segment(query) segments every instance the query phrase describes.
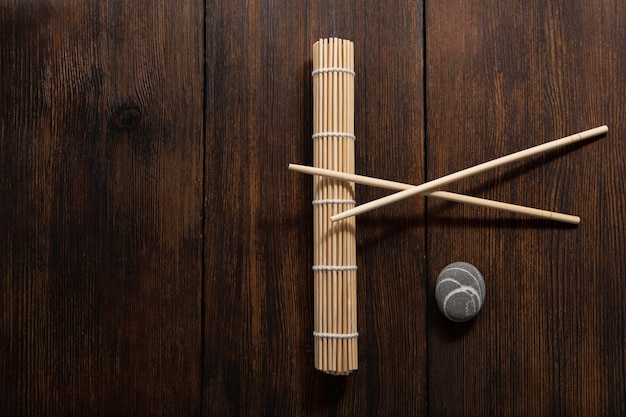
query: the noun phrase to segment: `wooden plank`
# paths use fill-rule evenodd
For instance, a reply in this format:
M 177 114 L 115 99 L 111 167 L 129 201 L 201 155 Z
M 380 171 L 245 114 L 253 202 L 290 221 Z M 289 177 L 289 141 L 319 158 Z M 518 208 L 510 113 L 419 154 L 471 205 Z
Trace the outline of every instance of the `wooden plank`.
M 0 327 L 0 413 L 4 415 L 194 415 L 200 411 L 201 280 L 202 166 L 203 9 L 190 1 L 145 3 L 125 2 L 41 1 L 4 3 L 0 8 L 0 115 L 0 264 L 2 269 Z
M 305 296 L 309 289 L 303 275 L 308 275 L 310 270 L 300 270 L 297 262 L 303 254 L 311 253 L 310 231 L 301 224 L 304 214 L 296 193 L 311 189 L 295 182 L 286 169 L 289 160 L 303 160 L 305 128 L 311 125 L 304 111 L 304 104 L 310 94 L 310 69 L 307 64 L 309 47 L 302 36 L 296 36 L 304 19 L 302 4 L 251 2 L 207 2 L 207 60 L 218 64 L 208 66 L 206 106 L 207 110 L 206 137 L 206 248 L 204 354 L 205 362 L 204 415 L 300 414 L 293 408 L 302 404 L 302 387 L 308 366 L 305 354 L 305 326 L 309 327 L 311 301 Z
M 288 162 L 312 163 L 311 46 L 320 37 L 337 36 L 355 41 L 356 93 L 357 171 L 403 180 L 420 182 L 423 178 L 422 30 L 421 3 L 379 2 L 340 2 L 331 7 L 325 2 L 221 2 L 207 5 L 207 61 L 217 63 L 207 69 L 206 240 L 205 351 L 204 415 L 373 415 L 382 414 L 412 415 L 426 410 L 425 385 L 426 336 L 425 299 L 422 265 L 424 238 L 422 201 L 408 203 L 388 212 L 381 211 L 357 222 L 360 369 L 348 378 L 326 376 L 313 368 L 312 207 L 312 179 L 286 171 Z M 357 188 L 357 199 L 362 202 L 381 194 L 379 190 Z M 402 33 L 403 41 L 397 44 L 394 33 Z M 392 23 L 397 32 L 384 29 Z
M 298 2 L 254 2 L 207 3 L 207 59 L 220 64 L 208 67 L 207 84 L 206 229 L 205 319 L 205 356 L 204 415 L 299 415 L 305 402 L 307 378 L 313 373 L 312 352 L 312 286 L 308 281 L 311 271 L 306 262 L 312 252 L 311 209 L 311 183 L 287 173 L 289 161 L 311 159 L 312 148 L 307 140 L 311 127 L 310 45 L 303 35 L 306 8 Z M 302 204 L 304 194 L 309 203 Z
M 622 187 L 625 170 L 624 121 L 626 61 L 624 57 L 626 8 L 621 2 L 607 0 L 599 3 L 542 1 L 533 3 L 515 2 L 499 7 L 491 1 L 447 4 L 428 3 L 426 8 L 427 72 L 427 174 L 429 180 L 486 160 L 602 124 L 610 125 L 609 134 L 604 138 L 464 181 L 448 190 L 581 215 L 582 221 L 578 227 L 565 227 L 553 223 L 442 202 L 428 203 L 428 268 L 432 293 L 438 272 L 449 262 L 468 261 L 484 272 L 488 292 L 482 312 L 470 323 L 454 324 L 443 318 L 432 299 L 429 332 L 429 398 L 431 415 L 620 415 L 626 413 L 626 342 L 623 331 L 626 320 L 626 304 L 620 281 L 626 268 L 623 214 L 619 212 L 626 202 Z
M 427 310 L 424 274 L 425 230 L 425 207 L 423 198 L 418 198 L 357 217 L 360 264 L 362 322 L 363 368 L 367 378 L 361 400 L 367 405 L 359 415 L 425 415 L 427 408 L 426 385 L 426 326 Z M 366 6 L 365 39 L 362 51 L 366 58 L 365 67 L 361 72 L 364 84 L 358 99 L 364 107 L 357 114 L 357 119 L 364 120 L 365 126 L 360 130 L 358 148 L 360 162 L 356 173 L 418 184 L 424 181 L 423 33 L 422 2 L 389 1 L 385 2 L 369 1 Z M 389 191 L 357 187 L 358 202 L 366 202 L 384 195 Z

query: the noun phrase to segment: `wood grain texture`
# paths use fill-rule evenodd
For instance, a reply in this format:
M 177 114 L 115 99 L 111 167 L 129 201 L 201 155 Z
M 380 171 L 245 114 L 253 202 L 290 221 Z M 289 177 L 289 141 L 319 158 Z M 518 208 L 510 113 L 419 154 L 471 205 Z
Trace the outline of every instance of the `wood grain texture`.
M 432 287 L 439 271 L 450 262 L 460 260 L 475 264 L 484 274 L 488 292 L 483 310 L 474 321 L 466 324 L 450 324 L 431 303 L 429 363 L 429 394 L 431 415 L 623 415 L 626 411 L 626 341 L 623 330 L 626 318 L 626 304 L 620 281 L 626 268 L 623 207 L 626 202 L 623 187 L 625 149 L 623 111 L 626 61 L 623 56 L 626 7 L 617 1 L 593 2 L 512 2 L 501 8 L 486 2 L 457 2 L 446 7 L 427 2 L 427 155 L 429 179 L 504 154 L 605 123 L 611 128 L 606 137 L 459 183 L 453 190 L 581 215 L 582 221 L 579 227 L 568 227 L 485 210 L 437 202 L 428 203 L 428 267 Z
M 4 0 L 0 6 L 0 415 L 268 415 L 372 416 L 377 415 L 626 415 L 626 298 L 621 280 L 626 268 L 626 238 L 623 212 L 626 145 L 626 6 L 617 0 L 512 2 L 332 1 L 215 1 L 101 2 L 46 0 Z M 581 215 L 578 227 L 418 197 L 360 216 L 357 220 L 359 370 L 349 377 L 331 377 L 313 369 L 312 178 L 287 171 L 288 162 L 312 164 L 312 44 L 330 35 L 352 40 L 356 49 L 356 171 L 360 174 L 417 184 L 496 157 L 603 124 L 610 125 L 608 136 L 447 186 L 447 190 Z M 488 293 L 481 313 L 468 324 L 449 323 L 438 313 L 433 293 L 436 276 L 446 264 L 460 260 L 475 264 L 484 274 Z M 357 185 L 358 203 L 386 195 L 386 191 Z
M 202 23 L 203 9 L 192 2 L 131 2 L 36 1 L 0 3 L 0 196 L 0 287 L 0 415 L 191 415 L 199 413 L 201 355 L 200 313 L 202 225 Z
M 206 104 L 206 221 L 205 328 L 203 411 L 208 416 L 296 414 L 294 406 L 301 405 L 306 367 L 298 365 L 305 361 L 306 326 L 311 332 L 311 300 L 302 296 L 308 293 L 307 281 L 300 278 L 306 265 L 298 260 L 312 251 L 310 228 L 301 228 L 305 213 L 296 209 L 294 191 L 310 193 L 311 187 L 301 186 L 295 190 L 285 170 L 290 159 L 303 159 L 304 149 L 299 145 L 305 136 L 305 128 L 311 126 L 304 108 L 310 77 L 308 63 L 309 46 L 303 36 L 288 36 L 303 29 L 304 9 L 287 3 L 251 2 L 207 3 L 207 60 L 216 64 L 208 66 Z
M 278 2 L 254 1 L 207 4 L 207 58 L 216 65 L 207 72 L 206 253 L 204 415 L 418 415 L 426 410 L 425 390 L 426 328 L 421 256 L 424 241 L 423 204 L 407 204 L 390 214 L 380 212 L 357 223 L 359 322 L 360 341 L 359 370 L 349 378 L 331 377 L 313 369 L 312 207 L 312 178 L 288 172 L 288 162 L 312 163 L 312 125 L 311 48 L 320 37 L 334 36 L 355 41 L 357 170 L 420 183 L 423 174 L 422 39 L 421 4 L 390 1 L 381 6 L 376 2 Z M 394 47 L 396 33 L 384 29 L 391 23 L 403 34 L 402 47 Z M 363 187 L 357 190 L 357 199 L 364 202 L 376 193 Z M 393 261 L 385 254 L 395 253 Z

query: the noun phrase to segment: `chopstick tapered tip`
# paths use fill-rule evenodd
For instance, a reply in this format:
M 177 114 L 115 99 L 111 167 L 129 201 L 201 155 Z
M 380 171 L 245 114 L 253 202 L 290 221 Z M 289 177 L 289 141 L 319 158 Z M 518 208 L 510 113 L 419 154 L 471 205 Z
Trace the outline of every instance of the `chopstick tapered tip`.
M 603 125 L 598 127 L 584 131 L 579 134 L 579 136 L 581 140 L 590 138 L 601 135 L 607 133 L 609 129 L 607 125 Z
M 561 219 L 560 221 L 571 224 L 576 225 L 580 224 L 581 218 L 578 216 L 571 216 L 570 214 L 569 219 L 565 220 L 566 219 Z M 555 218 L 554 220 L 560 220 Z

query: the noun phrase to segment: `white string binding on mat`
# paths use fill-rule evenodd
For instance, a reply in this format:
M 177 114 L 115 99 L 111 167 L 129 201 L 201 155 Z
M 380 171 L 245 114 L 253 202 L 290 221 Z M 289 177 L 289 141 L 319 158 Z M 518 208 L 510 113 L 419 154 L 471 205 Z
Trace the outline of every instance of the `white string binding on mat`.
M 322 199 L 320 200 L 316 200 L 312 201 L 313 206 L 314 205 L 333 204 L 356 204 L 356 200 L 340 199 Z
M 341 266 L 329 265 L 315 265 L 312 267 L 313 271 L 355 271 L 358 269 L 356 265 Z
M 349 138 L 355 140 L 356 140 L 356 136 L 354 134 L 343 132 L 320 132 L 312 135 L 312 139 L 315 139 L 323 137 L 342 137 Z
M 333 333 L 329 333 L 313 332 L 313 336 L 316 337 L 320 338 L 339 339 L 351 339 L 356 338 L 360 335 L 357 333 L 341 334 Z
M 321 73 L 332 72 L 342 72 L 350 74 L 354 76 L 356 75 L 355 71 L 347 68 L 337 67 L 327 67 L 325 68 L 319 68 L 312 71 L 311 75 L 314 76 L 317 74 Z

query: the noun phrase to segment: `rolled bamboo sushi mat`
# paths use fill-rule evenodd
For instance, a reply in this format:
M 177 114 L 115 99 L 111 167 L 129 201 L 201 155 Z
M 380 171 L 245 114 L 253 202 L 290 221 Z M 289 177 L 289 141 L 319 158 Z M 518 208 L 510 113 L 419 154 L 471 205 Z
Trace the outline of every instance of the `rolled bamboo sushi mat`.
M 358 368 L 356 284 L 356 246 L 354 217 L 333 223 L 329 217 L 355 206 L 354 183 L 314 176 L 314 325 L 315 365 L 318 370 L 335 375 L 346 375 Z M 354 131 L 354 50 L 352 41 L 333 38 L 321 39 L 313 45 L 313 77 L 314 131 L 314 166 L 351 173 L 355 172 L 354 155 L 355 136 Z

